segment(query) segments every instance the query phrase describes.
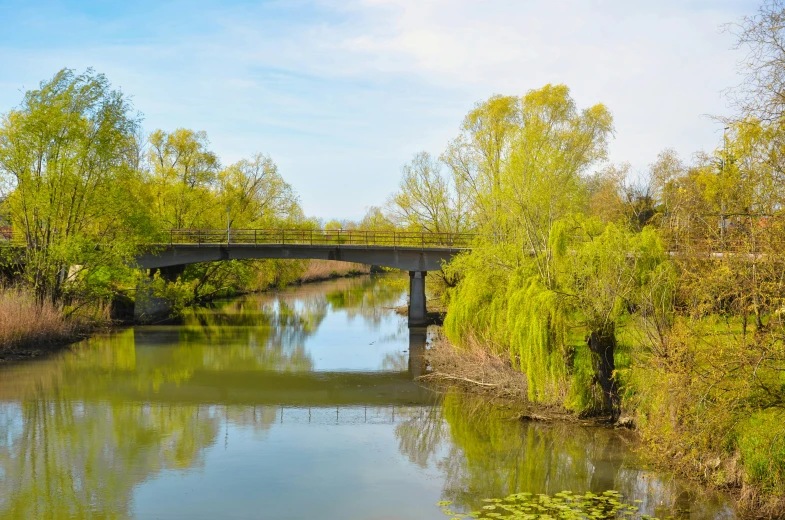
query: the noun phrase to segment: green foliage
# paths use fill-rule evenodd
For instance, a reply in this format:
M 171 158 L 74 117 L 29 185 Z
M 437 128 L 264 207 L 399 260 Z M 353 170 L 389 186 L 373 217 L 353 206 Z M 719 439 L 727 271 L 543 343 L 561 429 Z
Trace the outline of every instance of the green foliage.
M 514 356 L 520 360 L 520 368 L 527 376 L 529 399 L 536 402 L 561 403 L 564 399 L 568 389 L 566 384 L 568 351 L 566 340 L 567 318 L 562 298 L 555 292 L 547 289 L 536 275 L 524 276 L 513 280 L 509 286 L 506 298 L 508 302 L 507 321 L 510 330 L 509 347 Z
M 146 153 L 136 114 L 124 94 L 111 89 L 107 78 L 90 70 L 78 75 L 66 68 L 35 90 L 27 92 L 20 107 L 7 114 L 0 127 L 0 186 L 9 192 L 0 207 L 3 220 L 7 218 L 27 247 L 19 271 L 25 282 L 31 285 L 40 299 L 47 298 L 77 307 L 97 299 L 108 301 L 119 291 L 133 287 L 136 277 L 132 264 L 140 244 L 166 239 L 171 228 L 282 227 L 316 227 L 314 222 L 305 220 L 293 189 L 284 181 L 270 157 L 260 154 L 222 169 L 217 155 L 210 150 L 206 132 L 181 129 L 170 132 L 155 130 L 147 139 Z M 282 285 L 296 279 L 304 268 L 303 262 L 247 261 L 191 266 L 170 289 L 162 279 L 151 286 L 157 294 L 172 292 L 179 307 L 215 296 Z
M 777 493 L 785 488 L 785 431 L 782 426 L 785 422 L 785 409 L 772 409 L 762 412 L 755 413 L 736 427 L 736 441 L 738 445 L 746 475 L 746 479 L 750 482 L 757 483 L 768 492 Z
M 147 161 L 150 166 L 147 183 L 153 202 L 153 213 L 163 230 L 212 227 L 209 224 L 214 198 L 212 192 L 217 178 L 219 163 L 217 156 L 208 149 L 209 143 L 206 133 L 180 128 L 171 133 L 156 129 L 148 138 L 149 145 Z
M 111 291 L 112 277 L 104 275 L 85 275 L 92 268 L 101 267 L 121 271 L 127 266 L 136 244 L 151 229 L 149 217 L 134 197 L 139 191 L 141 178 L 135 167 L 134 149 L 138 122 L 129 102 L 119 91 L 112 90 L 107 79 L 89 69 L 80 76 L 65 68 L 48 81 L 42 82 L 39 89 L 27 92 L 20 106 L 6 115 L 0 127 L 0 178 L 11 187 L 7 205 L 13 226 L 26 245 L 23 275 L 40 299 L 63 300 L 101 298 Z
M 382 231 L 396 231 L 396 226 L 392 219 L 385 215 L 381 208 L 377 206 L 370 206 L 367 210 L 363 218 L 359 223 L 358 228 L 363 230 Z
M 598 494 L 588 492 L 584 494 L 575 494 L 570 491 L 562 491 L 552 496 L 525 492 L 512 494 L 502 499 L 496 498 L 487 498 L 483 500 L 488 504 L 466 515 L 458 514 L 446 508 L 441 509 L 446 516 L 463 517 L 503 519 L 507 518 L 538 519 L 556 518 L 580 520 L 589 519 L 614 519 L 622 517 L 656 520 L 648 515 L 638 515 L 638 506 L 623 503 L 621 493 L 612 489 Z M 446 506 L 450 503 L 438 502 L 438 506 Z
M 483 245 L 454 261 L 446 270 L 460 277 L 460 283 L 448 293 L 449 310 L 445 322 L 445 331 L 449 339 L 459 346 L 473 337 L 487 344 L 497 352 L 507 352 L 513 364 L 527 374 L 529 400 L 536 402 L 559 404 L 580 412 L 602 410 L 601 394 L 595 387 L 597 373 L 593 356 L 584 342 L 577 340 L 571 331 L 615 331 L 632 306 L 639 306 L 653 290 L 656 294 L 663 282 L 656 274 L 667 265 L 664 248 L 655 231 L 648 227 L 638 234 L 623 230 L 614 225 L 574 216 L 554 222 L 548 250 L 520 262 L 516 269 L 487 269 L 493 262 L 510 254 L 509 246 Z M 543 276 L 542 265 L 547 265 L 548 278 Z

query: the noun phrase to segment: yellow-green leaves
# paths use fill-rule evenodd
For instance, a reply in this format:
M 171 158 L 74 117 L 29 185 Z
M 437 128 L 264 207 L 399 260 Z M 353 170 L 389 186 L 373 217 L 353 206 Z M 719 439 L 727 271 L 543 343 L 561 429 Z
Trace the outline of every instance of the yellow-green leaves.
M 39 297 L 58 300 L 67 295 L 74 297 L 103 295 L 112 281 L 109 277 L 84 277 L 85 271 L 94 266 L 121 270 L 132 251 L 137 229 L 145 229 L 145 219 L 134 199 L 140 180 L 134 167 L 133 151 L 138 122 L 129 102 L 119 91 L 112 90 L 106 78 L 89 70 L 77 75 L 73 70 L 63 69 L 38 89 L 27 92 L 21 105 L 5 118 L 0 129 L 0 176 L 12 190 L 8 198 L 8 207 L 14 230 L 23 237 L 27 247 L 24 275 Z
M 431 233 L 447 233 L 464 231 L 468 223 L 466 217 L 465 199 L 452 180 L 443 173 L 441 162 L 434 159 L 426 152 L 420 152 L 414 156 L 411 162 L 403 167 L 403 174 L 398 192 L 393 195 L 388 203 L 389 210 L 400 226 L 413 231 L 423 231 Z

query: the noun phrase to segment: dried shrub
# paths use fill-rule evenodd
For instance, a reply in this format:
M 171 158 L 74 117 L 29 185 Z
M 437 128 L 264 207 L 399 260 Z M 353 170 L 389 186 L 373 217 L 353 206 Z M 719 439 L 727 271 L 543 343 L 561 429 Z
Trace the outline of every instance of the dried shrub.
M 444 337 L 438 336 L 431 344 L 427 352 L 427 359 L 432 371 L 420 379 L 438 382 L 448 383 L 452 386 L 458 385 L 476 392 L 481 392 L 496 397 L 517 400 L 523 402 L 527 401 L 527 384 L 526 375 L 512 366 L 508 359 L 491 352 L 474 338 L 469 339 L 463 348 L 457 349 Z
M 74 324 L 66 319 L 62 309 L 47 301 L 42 303 L 36 301 L 32 294 L 19 289 L 0 290 L 0 351 L 7 350 L 13 350 L 32 345 L 43 345 L 61 342 L 75 335 Z
M 366 274 L 370 273 L 370 266 L 366 265 L 340 261 L 326 260 L 310 260 L 305 271 L 298 279 L 303 283 L 325 280 L 337 277 L 360 274 Z

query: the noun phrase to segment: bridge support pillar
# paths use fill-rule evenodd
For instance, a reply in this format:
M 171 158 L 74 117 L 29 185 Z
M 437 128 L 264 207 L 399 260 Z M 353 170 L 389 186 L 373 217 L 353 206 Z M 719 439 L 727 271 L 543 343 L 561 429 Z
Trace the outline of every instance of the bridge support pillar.
M 155 269 L 149 269 L 149 278 L 139 282 L 136 289 L 136 295 L 134 307 L 134 321 L 140 323 L 149 323 L 162 320 L 169 317 L 173 308 L 173 303 L 165 298 L 156 295 L 152 286 L 152 281 L 156 271 L 159 272 L 161 278 L 169 282 L 175 281 L 180 274 L 184 273 L 185 265 Z
M 425 292 L 425 278 L 426 272 L 420 271 L 409 271 L 410 281 L 408 323 L 409 327 L 426 326 L 428 321 L 427 314 Z
M 426 366 L 425 355 L 427 336 L 427 327 L 411 327 L 409 330 L 409 346 L 408 369 L 412 379 L 416 379 L 425 373 Z

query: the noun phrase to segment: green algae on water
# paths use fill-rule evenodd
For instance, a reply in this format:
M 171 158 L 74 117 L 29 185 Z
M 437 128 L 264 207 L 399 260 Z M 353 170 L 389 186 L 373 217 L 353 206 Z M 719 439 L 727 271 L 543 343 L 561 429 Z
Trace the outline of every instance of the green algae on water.
M 657 520 L 653 517 L 639 514 L 637 506 L 624 503 L 621 495 L 618 491 L 610 490 L 599 494 L 588 492 L 584 494 L 574 494 L 569 491 L 563 491 L 552 496 L 544 494 L 518 493 L 507 496 L 503 499 L 495 498 L 482 499 L 486 504 L 480 510 L 465 514 L 456 513 L 448 508 L 443 508 L 442 512 L 450 517 L 457 518 L 474 517 L 472 518 L 538 520 L 556 519 L 575 520 L 605 520 L 623 518 L 637 520 Z M 439 502 L 440 507 L 450 503 Z

